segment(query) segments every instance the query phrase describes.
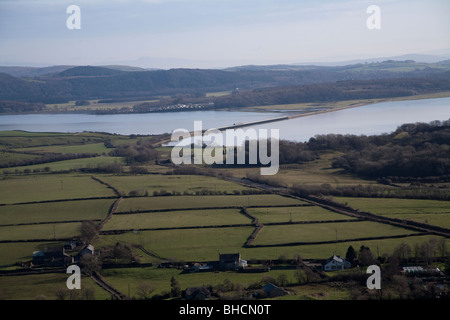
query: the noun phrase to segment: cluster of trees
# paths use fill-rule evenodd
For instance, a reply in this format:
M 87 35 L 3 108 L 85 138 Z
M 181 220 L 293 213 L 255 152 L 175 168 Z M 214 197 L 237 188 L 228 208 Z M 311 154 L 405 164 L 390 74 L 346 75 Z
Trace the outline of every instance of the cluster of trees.
M 363 245 L 360 247 L 358 252 L 351 246 L 348 247 L 345 258 L 354 266 L 358 265 L 361 266 L 365 266 L 389 262 L 391 260 L 396 259 L 398 263 L 404 263 L 406 264 L 411 262 L 418 263 L 424 263 L 429 266 L 439 258 L 449 263 L 449 252 L 445 238 L 439 239 L 433 238 L 429 240 L 421 242 L 416 242 L 412 247 L 406 243 L 402 243 L 395 247 L 393 253 L 390 255 L 382 254 L 384 255 L 377 256 L 372 252 L 370 248 Z
M 391 134 L 372 137 L 324 136 L 315 138 L 307 144 L 315 148 L 320 146 L 334 147 L 339 150 L 347 150 L 345 154 L 333 162 L 333 167 L 343 169 L 349 172 L 365 176 L 378 178 L 391 176 L 410 177 L 442 176 L 450 174 L 450 121 L 435 121 L 428 124 L 404 124 Z
M 437 76 L 433 78 L 421 79 L 423 78 L 410 78 L 371 80 L 358 80 L 340 81 L 332 83 L 322 83 L 299 86 L 281 87 L 262 89 L 257 89 L 250 91 L 241 91 L 235 94 L 214 98 L 215 107 L 246 107 L 264 105 L 270 105 L 313 102 L 323 102 L 349 100 L 384 98 L 410 96 L 427 93 L 446 91 L 450 90 L 450 72 L 444 76 Z
M 279 145 L 279 158 L 280 164 L 298 163 L 316 160 L 318 158 L 318 154 L 313 150 L 310 149 L 306 143 L 289 141 L 285 140 L 280 140 Z
M 139 257 L 135 255 L 133 250 L 133 246 L 129 244 L 117 242 L 114 246 L 103 247 L 101 251 L 100 258 L 104 264 L 107 261 L 123 263 L 139 263 Z
M 125 157 L 126 164 L 130 165 L 134 165 L 146 163 L 153 161 L 158 159 L 158 155 L 157 151 L 153 146 L 151 139 L 139 139 L 136 143 L 126 144 L 121 145 L 117 147 L 109 153 L 112 156 L 116 156 Z
M 337 134 L 318 135 L 312 138 L 306 143 L 299 143 L 280 140 L 280 164 L 299 163 L 317 159 L 319 151 L 338 151 L 345 154 L 333 160 L 332 166 L 336 168 L 341 168 L 349 172 L 373 178 L 389 178 L 390 181 L 405 180 L 405 177 L 416 178 L 422 181 L 428 181 L 431 176 L 433 181 L 438 181 L 440 177 L 450 176 L 450 120 L 444 121 L 433 121 L 429 123 L 416 123 L 400 125 L 397 130 L 390 134 L 386 134 L 370 136 L 345 135 Z
M 37 102 L 32 103 L 28 102 L 12 101 L 0 101 L 0 113 L 20 113 L 39 112 L 44 110 L 45 109 L 45 105 L 43 103 Z

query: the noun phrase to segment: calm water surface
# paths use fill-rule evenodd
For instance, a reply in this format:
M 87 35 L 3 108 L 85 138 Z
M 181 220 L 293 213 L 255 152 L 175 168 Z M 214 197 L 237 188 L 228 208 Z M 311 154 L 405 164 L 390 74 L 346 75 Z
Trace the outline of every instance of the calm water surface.
M 273 112 L 267 113 L 224 111 L 194 111 L 190 112 L 131 114 L 98 115 L 86 114 L 44 114 L 0 115 L 0 131 L 11 130 L 20 130 L 36 132 L 72 132 L 93 131 L 123 134 L 152 134 L 169 133 L 178 128 L 193 130 L 194 121 L 202 120 L 204 129 L 254 121 L 282 116 L 286 114 Z M 415 122 L 429 122 L 435 120 L 448 120 L 450 116 L 450 98 L 440 98 L 436 99 L 429 99 L 406 101 L 386 102 L 305 117 L 253 126 L 255 128 L 280 129 L 280 138 L 298 141 L 306 141 L 315 135 L 326 133 L 368 135 L 392 132 L 401 124 Z

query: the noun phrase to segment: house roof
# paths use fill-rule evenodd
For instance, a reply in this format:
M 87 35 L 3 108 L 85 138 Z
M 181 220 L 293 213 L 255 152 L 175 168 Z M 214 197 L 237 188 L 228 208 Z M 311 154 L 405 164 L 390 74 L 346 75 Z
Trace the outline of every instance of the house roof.
M 346 263 L 347 261 L 343 258 L 339 256 L 333 255 L 333 256 L 327 259 L 325 263 L 326 264 L 334 260 L 335 261 L 339 263 Z
M 42 256 L 40 257 L 44 256 L 44 252 L 42 251 L 33 251 L 33 256 L 35 257 Z
M 90 244 L 88 245 L 83 249 L 87 249 L 93 252 L 94 250 L 94 246 Z

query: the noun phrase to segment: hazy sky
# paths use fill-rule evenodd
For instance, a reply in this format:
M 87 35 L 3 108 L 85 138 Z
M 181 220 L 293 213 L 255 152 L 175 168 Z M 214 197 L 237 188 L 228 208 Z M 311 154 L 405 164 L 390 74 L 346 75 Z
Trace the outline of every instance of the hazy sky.
M 0 0 L 0 65 L 65 64 L 75 65 L 128 64 L 145 67 L 165 68 L 176 67 L 223 67 L 247 64 L 272 64 L 346 60 L 399 55 L 413 53 L 450 53 L 450 0 L 387 0 L 375 1 L 331 0 L 319 1 L 305 0 L 85 0 Z M 73 4 L 81 8 L 81 30 L 69 30 L 65 24 L 70 15 L 66 11 L 67 7 Z M 365 11 L 369 5 L 377 5 L 380 9 L 381 30 L 370 30 L 365 24 L 370 15 Z

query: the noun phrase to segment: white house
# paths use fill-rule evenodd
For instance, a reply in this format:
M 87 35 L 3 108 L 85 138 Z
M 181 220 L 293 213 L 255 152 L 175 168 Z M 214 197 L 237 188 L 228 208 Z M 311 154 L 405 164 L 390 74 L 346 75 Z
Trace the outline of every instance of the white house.
M 323 267 L 325 271 L 342 270 L 347 269 L 351 267 L 351 263 L 347 261 L 343 258 L 339 256 L 333 255 L 333 256 L 326 260 L 326 261 L 323 266 Z

